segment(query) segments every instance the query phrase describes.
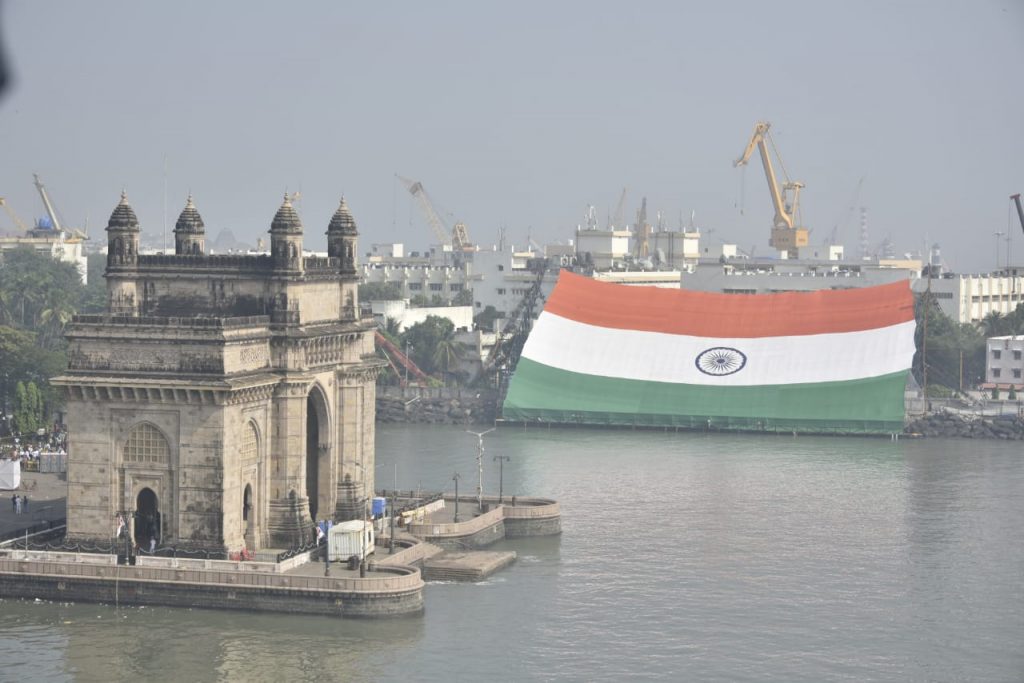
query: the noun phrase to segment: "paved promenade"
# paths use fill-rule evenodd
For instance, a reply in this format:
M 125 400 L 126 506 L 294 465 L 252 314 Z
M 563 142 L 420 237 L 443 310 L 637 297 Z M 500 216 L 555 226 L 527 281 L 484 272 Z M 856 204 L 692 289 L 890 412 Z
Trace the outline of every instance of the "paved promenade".
M 43 521 L 60 519 L 66 516 L 67 481 L 64 474 L 48 473 L 22 472 L 21 487 L 16 491 L 0 490 L 0 536 L 5 536 L 13 532 L 21 530 Z M 15 514 L 11 500 L 13 495 L 28 496 L 28 510 L 19 516 Z

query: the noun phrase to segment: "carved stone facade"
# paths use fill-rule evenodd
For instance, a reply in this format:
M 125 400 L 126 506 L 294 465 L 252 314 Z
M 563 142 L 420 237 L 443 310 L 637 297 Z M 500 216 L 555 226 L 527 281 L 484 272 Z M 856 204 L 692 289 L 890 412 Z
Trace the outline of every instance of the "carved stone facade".
M 147 256 L 138 254 L 139 223 L 124 194 L 108 224 L 108 310 L 106 314 L 77 316 L 68 329 L 68 373 L 53 380 L 66 392 L 70 450 L 68 470 L 68 539 L 108 543 L 122 514 L 137 542 L 146 547 L 153 536 L 160 544 L 226 553 L 247 549 L 294 547 L 312 539 L 313 519 L 359 517 L 373 491 L 375 380 L 383 365 L 375 358 L 372 320 L 358 317 L 355 223 L 344 200 L 331 220 L 328 235 L 332 257 L 303 257 L 302 225 L 287 197 L 271 223 L 271 256 L 204 255 L 204 226 L 191 197 L 176 227 L 176 255 Z

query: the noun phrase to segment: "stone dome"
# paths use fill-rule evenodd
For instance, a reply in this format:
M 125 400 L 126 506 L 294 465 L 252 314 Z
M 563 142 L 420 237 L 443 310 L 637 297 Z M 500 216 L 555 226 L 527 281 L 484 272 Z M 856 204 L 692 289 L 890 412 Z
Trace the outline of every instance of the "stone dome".
M 339 233 L 345 235 L 358 235 L 357 228 L 355 221 L 344 197 L 342 197 L 338 208 L 332 217 L 328 227 L 327 235 Z
M 282 205 L 276 213 L 272 222 L 270 233 L 302 234 L 303 230 L 300 218 L 292 205 L 289 197 L 286 192 Z
M 199 235 L 204 234 L 205 225 L 193 202 L 191 194 L 189 194 L 186 205 L 178 218 L 173 231 L 178 234 L 194 234 Z
M 139 231 L 140 227 L 137 217 L 132 207 L 128 204 L 126 192 L 122 190 L 120 201 L 112 213 L 108 222 L 107 230 L 116 229 Z

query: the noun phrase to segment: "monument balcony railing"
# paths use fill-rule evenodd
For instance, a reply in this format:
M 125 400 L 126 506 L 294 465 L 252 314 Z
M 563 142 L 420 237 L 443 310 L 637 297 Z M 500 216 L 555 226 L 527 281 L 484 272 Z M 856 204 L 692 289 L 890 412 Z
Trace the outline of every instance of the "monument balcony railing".
M 138 266 L 170 267 L 179 268 L 184 267 L 192 269 L 199 268 L 216 268 L 242 270 L 263 270 L 272 268 L 273 264 L 272 259 L 269 255 L 262 254 L 252 255 L 237 254 L 219 255 L 205 255 L 148 254 L 138 256 Z
M 341 266 L 341 260 L 337 257 L 328 257 L 310 256 L 304 258 L 304 270 L 309 271 L 330 271 L 334 272 L 339 270 Z
M 73 317 L 72 324 L 80 325 L 134 326 L 138 327 L 146 326 L 202 329 L 233 329 L 264 326 L 271 322 L 271 316 L 263 315 L 247 316 L 215 317 L 141 316 L 133 316 L 109 314 L 78 314 Z

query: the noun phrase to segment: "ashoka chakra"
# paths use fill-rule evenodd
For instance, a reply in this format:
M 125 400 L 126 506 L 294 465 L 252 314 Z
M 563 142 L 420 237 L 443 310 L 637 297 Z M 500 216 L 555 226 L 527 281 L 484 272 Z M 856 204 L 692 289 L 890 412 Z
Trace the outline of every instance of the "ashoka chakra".
M 707 375 L 722 376 L 736 373 L 746 365 L 747 356 L 737 349 L 726 347 L 714 347 L 704 351 L 697 356 L 695 363 L 698 370 Z

